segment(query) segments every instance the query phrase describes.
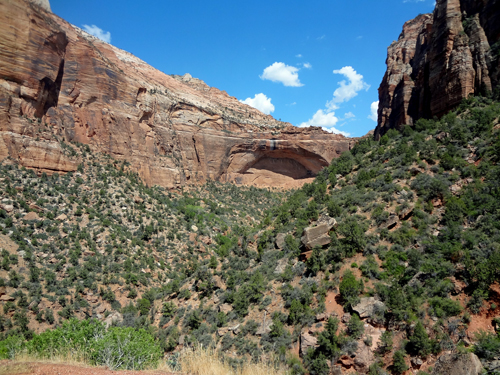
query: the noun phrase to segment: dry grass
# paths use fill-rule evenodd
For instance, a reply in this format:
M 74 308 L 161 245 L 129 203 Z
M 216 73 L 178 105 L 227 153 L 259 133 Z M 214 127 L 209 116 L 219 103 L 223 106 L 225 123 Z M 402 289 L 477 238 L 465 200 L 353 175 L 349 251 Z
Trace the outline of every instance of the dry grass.
M 72 365 L 90 367 L 92 366 L 88 358 L 88 355 L 80 351 L 70 351 L 63 353 L 53 354 L 49 356 L 41 356 L 34 354 L 30 354 L 24 351 L 23 351 L 16 354 L 15 358 L 15 362 L 19 364 L 33 362 Z M 1 371 L 0 375 L 2 375 Z
M 192 349 L 186 349 L 180 352 L 178 361 L 180 365 L 182 373 L 187 373 L 191 375 L 283 375 L 287 374 L 286 368 L 282 366 L 276 368 L 273 364 L 273 360 L 267 361 L 263 360 L 257 363 L 247 363 L 242 367 L 235 369 L 223 358 L 219 354 L 217 350 L 199 347 Z M 165 363 L 162 369 L 170 371 L 175 371 Z

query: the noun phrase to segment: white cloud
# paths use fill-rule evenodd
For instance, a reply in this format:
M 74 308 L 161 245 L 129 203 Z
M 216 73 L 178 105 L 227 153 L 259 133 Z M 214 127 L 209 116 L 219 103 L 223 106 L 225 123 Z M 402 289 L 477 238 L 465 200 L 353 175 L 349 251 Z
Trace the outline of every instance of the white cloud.
M 330 112 L 324 111 L 321 109 L 314 114 L 312 118 L 307 121 L 300 124 L 299 127 L 317 126 L 329 132 L 337 134 L 341 134 L 345 136 L 349 136 L 349 133 L 344 132 L 339 130 L 335 128 L 335 126 L 339 120 L 336 116 L 334 112 Z
M 306 62 L 307 63 L 303 63 L 303 67 L 307 69 L 311 69 L 312 67 L 312 65 L 310 63 Z
M 294 57 L 301 58 L 302 58 L 302 54 L 298 54 Z
M 111 36 L 110 32 L 104 32 L 102 29 L 95 25 L 90 25 L 92 26 L 87 25 L 83 25 L 84 30 L 90 34 L 100 39 L 105 42 L 110 43 L 111 43 Z
M 376 122 L 378 121 L 378 113 L 379 101 L 376 101 L 371 104 L 371 114 L 367 117 L 370 119 Z
M 345 79 L 339 83 L 340 87 L 335 90 L 333 94 L 333 99 L 327 103 L 327 108 L 333 110 L 338 109 L 338 104 L 341 103 L 346 102 L 355 97 L 359 91 L 364 90 L 368 90 L 370 86 L 363 81 L 363 76 L 359 74 L 350 66 L 346 66 L 338 70 L 333 71 L 334 74 L 339 74 L 344 75 L 348 80 L 348 84 Z
M 250 98 L 250 97 L 244 100 L 240 100 L 240 102 L 244 103 L 259 110 L 264 113 L 267 114 L 274 112 L 275 108 L 273 104 L 271 102 L 271 98 L 267 98 L 267 96 L 262 93 L 258 93 L 260 94 L 256 94 L 254 98 Z
M 322 40 L 326 38 L 326 35 L 323 35 L 319 37 L 318 36 L 317 40 Z
M 356 117 L 355 116 L 352 112 L 348 112 L 344 114 L 344 119 L 348 119 Z
M 273 82 L 278 82 L 282 83 L 286 86 L 295 87 L 299 87 L 304 85 L 299 81 L 298 74 L 298 68 L 291 66 L 289 66 L 281 62 L 276 62 L 264 69 L 263 74 L 259 77 L 264 80 L 269 80 Z

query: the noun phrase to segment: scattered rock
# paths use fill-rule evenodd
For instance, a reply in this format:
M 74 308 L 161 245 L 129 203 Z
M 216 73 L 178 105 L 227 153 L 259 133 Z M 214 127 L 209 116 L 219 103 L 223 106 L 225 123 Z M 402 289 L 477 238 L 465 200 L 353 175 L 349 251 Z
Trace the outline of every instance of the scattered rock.
M 435 375 L 478 375 L 482 373 L 483 367 L 478 357 L 472 353 L 466 353 L 462 354 L 458 353 L 454 353 L 450 354 L 445 354 L 439 357 L 434 367 L 432 374 Z

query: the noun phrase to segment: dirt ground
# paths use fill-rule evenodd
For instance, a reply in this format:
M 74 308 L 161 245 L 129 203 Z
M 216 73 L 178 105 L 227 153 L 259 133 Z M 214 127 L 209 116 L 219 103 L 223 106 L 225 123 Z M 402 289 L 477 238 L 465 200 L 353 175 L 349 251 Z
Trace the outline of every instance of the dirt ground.
M 0 363 L 0 375 L 110 375 L 114 374 L 125 375 L 174 375 L 170 372 L 157 370 L 133 371 L 115 371 L 109 370 L 103 367 L 91 367 L 80 365 L 73 365 L 49 363 L 31 362 L 18 362 L 7 360 L 2 360 Z

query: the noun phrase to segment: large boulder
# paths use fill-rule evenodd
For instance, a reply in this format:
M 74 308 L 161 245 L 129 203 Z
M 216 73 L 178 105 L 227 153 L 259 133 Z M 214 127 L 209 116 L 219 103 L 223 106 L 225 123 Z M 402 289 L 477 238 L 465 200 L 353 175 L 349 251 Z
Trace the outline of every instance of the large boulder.
M 384 303 L 378 300 L 373 297 L 368 297 L 366 298 L 361 298 L 359 304 L 353 307 L 353 310 L 358 313 L 361 319 L 371 317 L 385 311 L 386 307 Z
M 318 346 L 317 342 L 317 338 L 312 335 L 307 331 L 303 331 L 301 334 L 300 339 L 300 351 L 302 356 L 306 354 L 308 349 L 312 347 L 312 348 L 316 348 Z
M 335 219 L 330 217 L 327 215 L 322 215 L 318 221 L 315 224 L 304 229 L 304 233 L 301 239 L 302 244 L 309 250 L 310 250 L 317 246 L 324 246 L 330 243 L 331 239 L 329 233 L 332 228 L 338 224 Z
M 482 373 L 483 367 L 479 359 L 475 354 L 471 353 L 466 353 L 462 354 L 458 353 L 454 353 L 450 354 L 446 354 L 439 357 L 435 365 L 432 375 L 478 375 Z

